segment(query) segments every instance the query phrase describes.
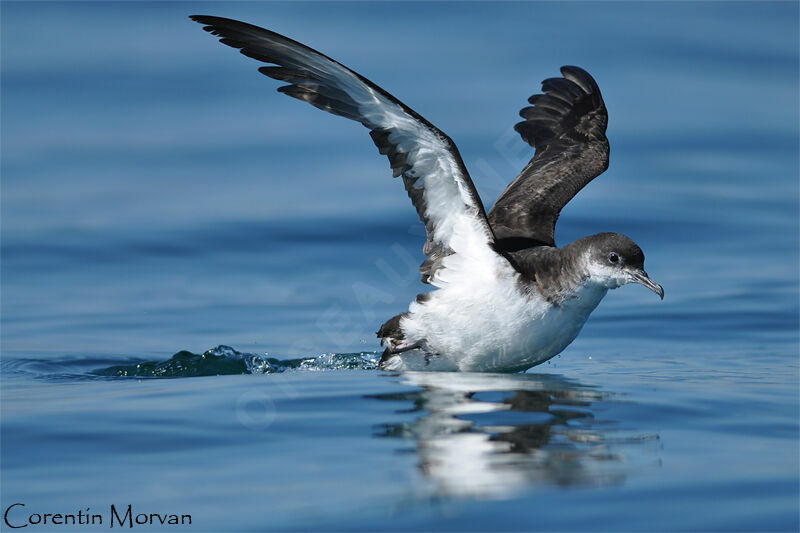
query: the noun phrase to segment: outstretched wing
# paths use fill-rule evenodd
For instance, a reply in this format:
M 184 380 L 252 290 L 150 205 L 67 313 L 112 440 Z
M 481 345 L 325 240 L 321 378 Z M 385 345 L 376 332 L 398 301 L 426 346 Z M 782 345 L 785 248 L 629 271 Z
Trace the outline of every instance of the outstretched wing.
M 428 232 L 424 252 L 428 257 L 420 268 L 423 281 L 429 284 L 447 256 L 455 253 L 478 260 L 489 252 L 493 254 L 494 237 L 480 199 L 455 145 L 450 138 L 422 117 L 375 84 L 332 59 L 300 43 L 268 30 L 231 19 L 208 16 L 190 16 L 194 20 L 205 25 L 204 30 L 221 37 L 220 42 L 240 50 L 244 55 L 275 66 L 262 66 L 258 71 L 272 78 L 289 83 L 277 91 L 307 102 L 325 111 L 360 122 L 370 130 L 370 135 L 381 153 L 388 156 L 394 177 L 402 176 L 407 192 Z
M 520 114 L 525 120 L 515 125 L 515 129 L 527 143 L 535 148 L 535 155 L 521 173 L 506 189 L 489 212 L 488 218 L 495 235 L 498 247 L 509 252 L 534 246 L 555 246 L 554 235 L 555 225 L 561 210 L 585 185 L 608 168 L 609 144 L 605 134 L 607 123 L 607 112 L 599 89 L 594 79 L 583 69 L 571 65 L 560 68 L 563 78 L 548 78 L 541 83 L 544 94 L 531 95 L 529 102 L 534 105 L 521 109 Z

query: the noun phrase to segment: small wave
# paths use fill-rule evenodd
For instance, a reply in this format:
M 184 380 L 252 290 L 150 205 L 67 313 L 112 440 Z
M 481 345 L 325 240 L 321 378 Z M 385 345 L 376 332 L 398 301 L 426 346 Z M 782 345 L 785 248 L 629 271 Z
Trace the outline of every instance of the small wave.
M 369 352 L 338 354 L 334 353 L 305 358 L 282 360 L 262 354 L 240 352 L 228 346 L 221 345 L 200 354 L 196 354 L 185 350 L 177 352 L 169 360 L 143 362 L 127 365 L 116 365 L 92 371 L 95 376 L 120 377 L 189 377 L 223 375 L 280 373 L 290 370 L 317 371 L 354 369 L 369 370 L 377 368 L 379 359 L 379 352 Z

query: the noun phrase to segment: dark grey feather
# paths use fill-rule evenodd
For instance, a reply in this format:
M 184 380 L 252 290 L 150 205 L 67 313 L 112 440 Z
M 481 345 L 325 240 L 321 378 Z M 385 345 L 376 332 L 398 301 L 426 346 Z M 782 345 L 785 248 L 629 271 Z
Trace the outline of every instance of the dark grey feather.
M 521 173 L 506 189 L 489 212 L 488 217 L 496 238 L 496 246 L 508 252 L 536 246 L 555 246 L 554 231 L 560 211 L 585 185 L 608 168 L 609 146 L 606 136 L 607 113 L 600 91 L 594 79 L 585 70 L 572 66 L 563 66 L 561 71 L 563 78 L 550 78 L 542 81 L 542 89 L 546 93 L 532 96 L 528 101 L 534 105 L 521 109 L 520 114 L 525 120 L 515 125 L 515 129 L 527 143 L 535 148 L 535 155 Z

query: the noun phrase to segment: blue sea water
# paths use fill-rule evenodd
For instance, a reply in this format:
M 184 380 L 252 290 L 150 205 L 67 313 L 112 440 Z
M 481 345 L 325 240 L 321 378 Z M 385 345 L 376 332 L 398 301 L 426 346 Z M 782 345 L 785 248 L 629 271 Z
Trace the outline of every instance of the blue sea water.
M 191 514 L 192 526 L 136 525 L 143 529 L 214 531 L 262 530 L 797 531 L 800 526 L 798 323 L 798 4 L 794 2 L 234 3 L 2 2 L 2 181 L 0 506 L 18 526 L 34 514 L 92 511 L 109 523 L 109 505 L 139 513 Z M 423 234 L 415 213 L 362 127 L 274 93 L 277 83 L 256 73 L 256 63 L 219 44 L 185 17 L 196 13 L 222 15 L 262 25 L 316 47 L 385 87 L 454 138 L 488 207 L 532 154 L 511 128 L 528 97 L 563 64 L 580 64 L 598 78 L 610 115 L 611 168 L 564 209 L 557 233 L 560 244 L 599 231 L 622 231 L 643 246 L 648 271 L 667 291 L 663 302 L 639 285 L 609 293 L 579 336 L 559 357 L 519 375 L 391 374 L 375 370 L 377 327 L 426 288 L 417 281 Z M 33 529 L 96 530 L 102 526 L 29 526 Z

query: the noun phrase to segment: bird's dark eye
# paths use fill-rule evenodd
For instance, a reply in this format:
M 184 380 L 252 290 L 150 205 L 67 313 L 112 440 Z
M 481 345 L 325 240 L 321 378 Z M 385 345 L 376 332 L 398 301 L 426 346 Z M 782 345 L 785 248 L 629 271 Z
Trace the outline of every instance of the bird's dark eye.
M 608 255 L 608 260 L 612 263 L 617 263 L 619 260 L 619 255 L 613 252 Z

